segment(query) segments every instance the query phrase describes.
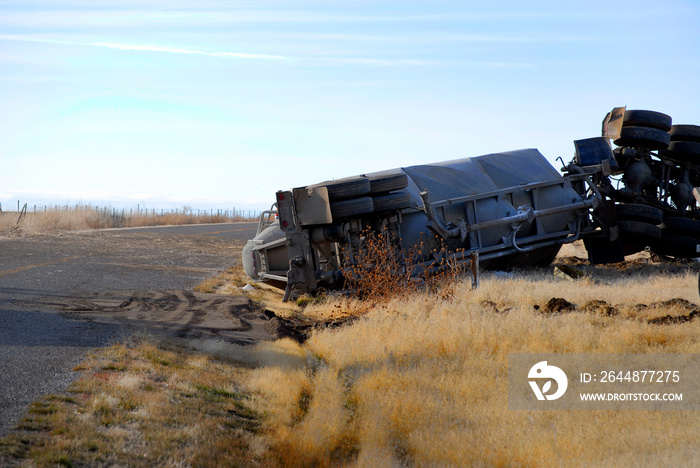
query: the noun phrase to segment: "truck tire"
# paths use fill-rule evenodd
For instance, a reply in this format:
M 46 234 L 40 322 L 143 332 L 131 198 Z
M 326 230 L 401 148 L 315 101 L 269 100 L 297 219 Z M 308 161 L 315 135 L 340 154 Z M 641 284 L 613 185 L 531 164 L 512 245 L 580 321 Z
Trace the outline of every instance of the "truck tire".
M 400 210 L 412 206 L 412 200 L 408 192 L 398 192 L 396 193 L 392 193 L 385 195 L 373 197 L 374 211 L 379 212 Z
M 657 244 L 662 236 L 662 228 L 652 224 L 638 221 L 618 221 L 618 227 L 622 244 L 622 249 L 625 256 L 634 254 L 643 250 L 648 246 L 653 246 Z
M 408 176 L 404 173 L 399 173 L 383 176 L 369 176 L 368 178 L 370 182 L 370 194 L 378 194 L 391 192 L 404 189 L 408 186 Z
M 672 125 L 672 118 L 665 114 L 658 112 L 646 110 L 627 110 L 625 113 L 623 123 L 623 127 L 649 127 L 661 130 L 665 132 L 669 131 Z
M 664 219 L 665 232 L 671 235 L 692 236 L 700 238 L 700 221 L 694 219 L 682 217 L 668 217 Z
M 668 235 L 664 234 L 661 239 L 651 250 L 656 254 L 678 258 L 698 258 L 700 255 L 697 250 L 697 246 L 700 245 L 700 239 L 695 237 L 676 235 Z
M 369 179 L 365 177 L 352 177 L 332 181 L 328 181 L 308 186 L 308 188 L 327 187 L 329 198 L 331 200 L 341 200 L 360 196 L 368 194 L 371 188 Z
M 655 225 L 661 224 L 663 220 L 663 210 L 652 206 L 637 204 L 618 204 L 616 207 L 616 212 L 618 219 L 628 221 L 638 221 Z
M 696 125 L 682 125 L 673 125 L 670 130 L 669 133 L 672 141 L 685 141 L 700 142 L 700 126 Z
M 674 154 L 684 156 L 700 156 L 700 142 L 684 141 L 671 141 L 669 146 L 669 150 Z
M 635 147 L 639 146 L 654 150 L 660 150 L 665 149 L 669 146 L 670 140 L 670 135 L 666 131 L 655 128 L 636 126 L 622 127 L 620 138 L 614 141 L 615 145 L 622 146 Z
M 662 234 L 662 229 L 656 225 L 644 222 L 636 221 L 628 221 L 622 220 L 618 222 L 618 229 L 622 235 L 628 234 L 632 234 L 634 239 L 644 238 L 653 239 L 660 239 Z
M 374 205 L 371 197 L 363 197 L 359 198 L 331 202 L 330 205 L 331 214 L 334 219 L 355 216 L 370 213 L 374 211 Z

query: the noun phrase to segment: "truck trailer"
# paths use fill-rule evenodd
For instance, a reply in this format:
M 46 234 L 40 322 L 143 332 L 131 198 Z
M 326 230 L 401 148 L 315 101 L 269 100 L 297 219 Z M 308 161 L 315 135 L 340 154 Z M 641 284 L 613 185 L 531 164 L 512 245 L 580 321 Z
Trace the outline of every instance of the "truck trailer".
M 276 203 L 260 217 L 256 236 L 244 246 L 242 262 L 247 276 L 285 289 L 285 300 L 300 295 L 349 287 L 349 276 L 363 270 L 357 264 L 366 260 L 362 253 L 368 233 L 380 233 L 390 249 L 412 253 L 406 259 L 416 277 L 431 275 L 448 259 L 451 265 L 477 261 L 482 269 L 499 269 L 545 266 L 553 261 L 562 245 L 582 239 L 592 264 L 620 262 L 624 257 L 648 248 L 659 255 L 686 258 L 699 257 L 700 226 L 700 125 L 673 125 L 669 115 L 647 110 L 630 110 L 615 108 L 603 119 L 602 136 L 574 141 L 575 157 L 558 171 L 537 149 L 525 149 L 374 172 L 276 192 Z

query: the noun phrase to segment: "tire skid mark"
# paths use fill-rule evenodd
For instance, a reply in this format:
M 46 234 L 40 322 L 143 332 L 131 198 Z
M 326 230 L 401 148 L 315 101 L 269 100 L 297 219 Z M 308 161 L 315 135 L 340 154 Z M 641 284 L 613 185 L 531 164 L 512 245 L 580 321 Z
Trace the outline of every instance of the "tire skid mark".
M 93 294 L 52 298 L 52 305 L 60 307 L 69 317 L 82 320 L 110 323 L 119 323 L 130 328 L 188 339 L 215 338 L 239 344 L 249 344 L 264 340 L 276 339 L 280 336 L 288 336 L 289 332 L 276 316 L 266 313 L 244 296 L 226 296 L 181 290 L 173 291 L 155 291 L 137 290 L 135 291 L 109 292 Z

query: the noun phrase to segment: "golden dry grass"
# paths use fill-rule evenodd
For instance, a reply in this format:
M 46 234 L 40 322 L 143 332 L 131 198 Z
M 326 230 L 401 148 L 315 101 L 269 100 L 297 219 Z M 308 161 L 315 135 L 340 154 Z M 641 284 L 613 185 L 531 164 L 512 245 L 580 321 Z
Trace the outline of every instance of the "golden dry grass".
M 651 325 L 646 320 L 657 316 L 688 314 L 687 306 L 657 303 L 676 298 L 698 302 L 697 276 L 693 268 L 680 268 L 676 274 L 626 274 L 606 268 L 598 269 L 605 282 L 589 277 L 572 283 L 555 279 L 549 271 L 508 276 L 483 275 L 479 289 L 473 292 L 465 281 L 451 297 L 421 294 L 399 298 L 371 311 L 350 326 L 316 331 L 303 346 L 289 340 L 258 346 L 264 363 L 253 372 L 247 386 L 258 396 L 255 408 L 265 416 L 264 450 L 282 465 L 421 466 L 692 466 L 700 456 L 700 415 L 695 411 L 515 411 L 507 409 L 507 356 L 511 352 L 594 353 L 700 352 L 700 320 L 676 325 Z M 542 307 L 553 297 L 561 297 L 579 306 L 579 311 L 562 314 L 542 314 Z M 620 313 L 612 316 L 580 311 L 590 300 L 604 300 Z M 338 303 L 310 304 L 304 313 L 321 317 L 337 313 Z
M 187 210 L 160 213 L 143 211 L 135 212 L 129 210 L 111 211 L 89 206 L 78 206 L 65 209 L 61 208 L 44 211 L 30 211 L 20 217 L 17 212 L 7 212 L 0 214 L 0 236 L 15 235 L 24 235 L 49 234 L 62 231 L 151 226 L 168 225 L 201 224 L 246 221 L 251 220 L 239 217 L 233 218 L 217 214 L 207 214 L 199 215 Z
M 578 260 L 580 246 L 571 246 L 559 259 L 584 270 L 585 278 L 571 282 L 555 279 L 551 269 L 511 274 L 483 274 L 478 290 L 471 290 L 469 281 L 445 285 L 450 294 L 412 292 L 371 308 L 349 326 L 317 329 L 303 345 L 287 338 L 228 353 L 236 361 L 215 359 L 200 351 L 188 352 L 146 340 L 136 344 L 117 345 L 95 353 L 83 366 L 87 373 L 66 395 L 49 396 L 32 405 L 16 433 L 0 441 L 0 456 L 27 466 L 92 465 L 146 466 L 150 464 L 181 466 L 264 465 L 277 466 L 694 466 L 700 455 L 700 416 L 697 411 L 514 411 L 507 408 L 507 357 L 513 352 L 590 353 L 700 353 L 700 320 L 670 325 L 649 324 L 649 318 L 688 315 L 688 304 L 674 299 L 698 303 L 697 264 L 654 263 L 643 253 L 623 265 L 592 267 Z M 324 321 L 363 310 L 351 300 L 329 297 L 322 301 L 308 301 L 303 312 L 308 318 Z M 247 294 L 290 315 L 301 313 L 297 306 L 279 303 L 281 292 L 259 286 Z M 245 280 L 235 268 L 214 289 L 239 294 Z M 574 313 L 543 314 L 545 303 L 558 296 L 576 305 Z M 609 307 L 584 307 L 594 300 L 605 301 Z

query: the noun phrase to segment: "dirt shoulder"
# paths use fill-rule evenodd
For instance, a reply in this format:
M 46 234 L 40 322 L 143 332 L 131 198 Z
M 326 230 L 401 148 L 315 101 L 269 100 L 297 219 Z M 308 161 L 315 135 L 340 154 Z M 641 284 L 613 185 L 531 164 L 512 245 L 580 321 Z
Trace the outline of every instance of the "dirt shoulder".
M 252 224 L 204 226 L 203 228 L 175 227 L 151 231 L 135 230 L 69 232 L 58 235 L 26 236 L 0 239 L 0 355 L 8 358 L 0 361 L 0 435 L 8 432 L 30 404 L 42 395 L 63 391 L 79 375 L 73 369 L 90 350 L 127 337 L 141 327 L 149 327 L 155 334 L 159 329 L 185 335 L 212 336 L 217 328 L 227 329 L 224 333 L 238 333 L 249 324 L 263 336 L 266 328 L 247 318 L 253 309 L 246 301 L 237 302 L 231 297 L 207 316 L 214 299 L 187 296 L 197 284 L 239 262 L 241 250 Z M 242 311 L 238 318 L 221 315 L 230 309 Z M 126 301 L 132 305 L 119 308 Z

